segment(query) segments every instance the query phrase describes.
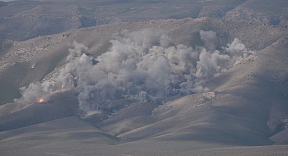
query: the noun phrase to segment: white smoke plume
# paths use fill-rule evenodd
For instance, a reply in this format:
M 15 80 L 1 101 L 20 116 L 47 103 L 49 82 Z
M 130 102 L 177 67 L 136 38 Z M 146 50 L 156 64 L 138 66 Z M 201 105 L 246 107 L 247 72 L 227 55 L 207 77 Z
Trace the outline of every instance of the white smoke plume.
M 202 85 L 218 73 L 231 67 L 252 53 L 246 49 L 239 39 L 235 39 L 234 41 L 221 51 L 215 50 L 216 33 L 211 31 L 200 31 L 201 38 L 205 43 L 205 47 L 198 47 L 194 49 L 181 44 L 175 45 L 170 44 L 172 40 L 167 36 L 164 31 L 160 30 L 145 29 L 140 31 L 132 32 L 125 30 L 118 33 L 114 34 L 111 40 L 112 46 L 110 50 L 95 59 L 85 53 L 88 48 L 81 44 L 74 42 L 74 48 L 69 50 L 70 54 L 67 58 L 67 63 L 62 69 L 49 80 L 33 83 L 26 88 L 20 88 L 23 96 L 15 101 L 21 103 L 31 103 L 36 102 L 40 97 L 47 101 L 49 96 L 57 91 L 66 90 L 74 90 L 79 93 L 78 97 L 80 109 L 88 115 L 99 112 L 103 109 L 107 108 L 111 101 L 125 98 L 134 102 L 156 101 L 159 98 L 176 95 L 185 95 L 210 90 Z
M 216 45 L 215 45 L 217 41 L 216 33 L 212 31 L 206 31 L 200 30 L 200 37 L 204 42 L 205 43 L 205 47 L 207 50 L 212 52 L 216 49 Z

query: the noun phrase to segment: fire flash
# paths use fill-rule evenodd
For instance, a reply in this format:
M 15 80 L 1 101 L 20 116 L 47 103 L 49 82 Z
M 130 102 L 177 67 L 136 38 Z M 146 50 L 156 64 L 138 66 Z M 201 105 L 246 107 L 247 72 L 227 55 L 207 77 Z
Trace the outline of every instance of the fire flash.
M 41 98 L 38 102 L 41 103 L 45 101 Z

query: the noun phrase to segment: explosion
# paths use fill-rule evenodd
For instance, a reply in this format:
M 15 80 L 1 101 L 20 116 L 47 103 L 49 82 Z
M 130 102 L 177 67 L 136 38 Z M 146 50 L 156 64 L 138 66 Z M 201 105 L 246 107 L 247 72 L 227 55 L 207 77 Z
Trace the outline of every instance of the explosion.
M 44 102 L 44 101 L 41 97 L 40 100 L 37 102 L 41 103 Z
M 28 87 L 22 86 L 19 90 L 23 96 L 19 99 L 15 99 L 15 102 L 24 103 L 34 103 L 35 99 L 44 98 L 37 101 L 40 103 L 47 101 L 51 95 L 61 90 L 72 90 L 78 93 L 79 108 L 88 115 L 104 110 L 111 109 L 111 101 L 115 101 L 121 99 L 125 99 L 134 102 L 143 102 L 156 101 L 160 98 L 178 95 L 187 95 L 199 92 L 205 92 L 210 90 L 204 86 L 205 82 L 213 78 L 215 74 L 222 72 L 232 67 L 254 52 L 248 50 L 242 42 L 237 38 L 233 40 L 231 44 L 216 50 L 217 37 L 215 32 L 211 31 L 200 31 L 200 36 L 206 46 L 193 48 L 182 44 L 172 44 L 173 40 L 166 35 L 164 31 L 160 30 L 145 29 L 140 31 L 132 32 L 125 30 L 114 34 L 110 42 L 112 47 L 106 52 L 94 59 L 91 55 L 87 55 L 88 47 L 73 41 L 74 48 L 70 49 L 64 66 L 47 81 L 31 83 Z

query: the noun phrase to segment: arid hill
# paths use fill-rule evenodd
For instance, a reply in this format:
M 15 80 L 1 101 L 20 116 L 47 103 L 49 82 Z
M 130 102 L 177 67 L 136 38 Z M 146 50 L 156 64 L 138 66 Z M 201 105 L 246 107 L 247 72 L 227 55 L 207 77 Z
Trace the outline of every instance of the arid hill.
M 43 36 L 24 41 L 8 41 L 2 46 L 4 50 L 0 62 L 0 82 L 6 82 L 0 84 L 1 99 L 0 114 L 0 155 L 120 155 L 233 155 L 287 155 L 287 126 L 288 62 L 287 58 L 288 34 L 288 29 L 284 26 L 259 25 L 254 23 L 241 23 L 206 17 L 195 19 L 189 18 L 181 19 L 153 20 L 141 22 L 123 22 L 73 30 L 53 35 Z M 68 49 L 72 47 L 73 40 L 88 47 L 87 54 L 95 58 L 108 51 L 112 47 L 111 38 L 116 33 L 126 29 L 132 32 L 141 30 L 145 28 L 149 28 L 157 30 L 164 30 L 171 39 L 171 45 L 183 44 L 194 48 L 205 45 L 200 33 L 201 30 L 215 32 L 217 39 L 215 47 L 220 50 L 236 38 L 242 41 L 248 49 L 255 52 L 232 67 L 217 74 L 203 85 L 210 90 L 204 93 L 200 92 L 188 95 L 181 95 L 165 97 L 157 101 L 135 102 L 131 103 L 124 98 L 110 102 L 117 110 L 112 112 L 104 110 L 106 114 L 81 117 L 77 97 L 78 93 L 71 90 L 63 92 L 55 92 L 48 101 L 41 103 L 37 102 L 26 104 L 14 103 L 12 99 L 20 97 L 19 87 L 28 85 L 32 82 L 49 80 L 56 73 L 65 66 Z

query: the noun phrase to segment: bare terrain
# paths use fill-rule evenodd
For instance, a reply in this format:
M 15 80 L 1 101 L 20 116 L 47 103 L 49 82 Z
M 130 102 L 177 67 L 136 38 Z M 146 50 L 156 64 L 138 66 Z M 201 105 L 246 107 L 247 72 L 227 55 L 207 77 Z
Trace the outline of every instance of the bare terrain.
M 75 1 L 69 0 L 61 1 L 42 1 L 17 1 L 6 3 L 0 2 L 0 46 L 0 155 L 26 156 L 43 155 L 88 156 L 92 155 L 141 156 L 149 155 L 170 156 L 174 155 L 241 156 L 257 155 L 270 156 L 288 156 L 288 52 L 287 4 L 284 0 L 279 0 L 271 2 L 254 0 L 240 1 L 228 1 L 224 0 L 212 1 L 128 1 Z M 87 105 L 81 104 L 82 85 L 81 81 L 94 73 L 87 68 L 96 68 L 92 79 L 106 74 L 95 71 L 102 69 L 101 63 L 114 54 L 114 61 L 121 59 L 121 55 L 112 53 L 120 48 L 119 54 L 130 50 L 135 51 L 143 47 L 142 55 L 146 55 L 145 49 L 153 61 L 154 51 L 161 50 L 157 55 L 176 50 L 173 65 L 185 64 L 184 67 L 189 66 L 188 62 L 177 62 L 177 56 L 182 56 L 184 49 L 200 51 L 198 60 L 191 64 L 196 66 L 204 62 L 203 68 L 209 70 L 214 69 L 213 61 L 217 60 L 224 65 L 230 49 L 239 58 L 237 49 L 244 49 L 246 56 L 236 63 L 220 70 L 220 65 L 216 64 L 215 71 L 211 76 L 202 81 L 201 77 L 195 79 L 195 91 L 152 97 L 153 88 L 143 95 L 144 100 L 131 100 L 132 95 L 137 98 L 132 92 L 129 97 L 120 90 L 118 94 L 112 94 L 120 97 L 93 93 L 94 85 L 106 79 L 113 82 L 110 77 L 95 82 L 87 82 L 88 89 L 93 90 L 83 99 L 90 102 L 103 96 L 109 98 Z M 210 49 L 215 50 L 211 55 L 211 60 L 207 59 L 201 62 L 201 57 Z M 107 88 L 99 88 L 106 94 L 116 91 L 112 82 L 107 93 Z M 70 83 L 69 74 L 73 75 L 72 87 L 65 87 L 62 81 Z M 45 88 L 45 83 L 59 84 L 57 89 L 49 92 L 54 85 Z M 154 45 L 148 49 L 150 42 L 140 37 L 148 35 Z M 163 32 L 159 42 L 154 44 L 158 32 Z M 130 69 L 125 63 L 134 62 L 127 59 L 120 66 Z M 37 99 L 26 98 L 29 90 Z M 105 65 L 111 69 L 115 62 L 109 62 Z M 198 80 L 203 90 L 197 91 Z M 68 77 L 56 77 L 63 72 Z M 167 70 L 158 63 L 161 68 L 158 72 Z M 183 80 L 189 71 L 184 71 Z M 48 97 L 37 97 L 38 93 Z M 140 42 L 130 41 L 133 37 Z M 237 41 L 236 47 L 230 46 Z M 139 82 L 139 87 L 146 82 Z M 77 63 L 81 62 L 74 67 L 72 63 Z M 37 84 L 41 86 L 37 91 Z M 85 63 L 89 64 L 82 68 Z
M 104 24 L 131 21 L 146 21 L 154 19 L 179 19 L 189 17 L 193 18 L 202 17 L 210 17 L 243 22 L 248 23 L 279 25 L 287 25 L 287 2 L 280 0 L 273 1 L 237 0 L 180 0 L 176 1 L 170 0 L 148 0 L 150 1 L 138 0 L 134 1 L 128 0 L 101 0 L 93 1 L 89 0 L 79 1 L 67 0 L 63 1 L 51 0 L 32 1 L 26 0 L 13 1 L 8 3 L 0 2 L 0 34 L 2 39 L 19 40 L 25 40 L 40 36 L 60 33 L 64 31 Z

